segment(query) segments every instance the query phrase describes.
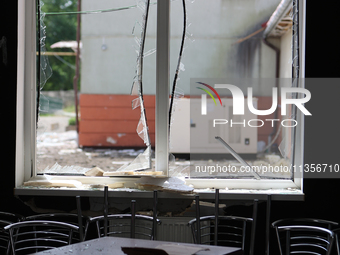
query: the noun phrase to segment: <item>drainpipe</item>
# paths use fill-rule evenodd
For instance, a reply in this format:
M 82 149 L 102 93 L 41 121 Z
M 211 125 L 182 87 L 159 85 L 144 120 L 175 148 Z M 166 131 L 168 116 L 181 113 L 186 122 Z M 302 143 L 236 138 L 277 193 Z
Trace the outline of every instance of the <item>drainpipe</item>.
M 279 76 L 280 64 L 280 49 L 275 46 L 269 42 L 268 42 L 267 38 L 272 30 L 274 29 L 279 22 L 283 15 L 285 15 L 287 12 L 292 6 L 292 1 L 290 0 L 282 0 L 266 24 L 266 28 L 263 33 L 263 40 L 264 44 L 265 44 L 276 52 L 276 73 L 275 75 L 276 79 L 276 83 L 275 85 L 278 89 L 278 96 L 280 99 L 280 85 L 278 80 Z M 274 125 L 273 130 L 269 136 L 268 137 L 268 148 L 269 152 L 271 151 L 270 146 L 272 142 L 272 138 L 278 132 L 277 128 L 277 124 L 275 121 Z M 278 107 L 275 112 L 275 119 L 277 119 L 278 115 Z
M 73 85 L 75 96 L 75 104 L 76 122 L 76 126 L 77 134 L 79 134 L 79 130 L 78 113 L 78 88 L 79 72 L 80 52 L 80 24 L 81 20 L 80 18 L 81 4 L 81 0 L 78 0 L 78 5 L 77 24 L 77 32 L 76 36 L 77 44 L 76 65 L 76 71 L 75 75 L 73 79 Z
M 270 33 L 276 26 L 284 14 L 286 14 L 288 10 L 292 7 L 292 1 L 290 0 L 282 0 L 268 21 L 266 25 L 267 25 L 265 30 L 263 34 L 263 38 L 267 38 Z

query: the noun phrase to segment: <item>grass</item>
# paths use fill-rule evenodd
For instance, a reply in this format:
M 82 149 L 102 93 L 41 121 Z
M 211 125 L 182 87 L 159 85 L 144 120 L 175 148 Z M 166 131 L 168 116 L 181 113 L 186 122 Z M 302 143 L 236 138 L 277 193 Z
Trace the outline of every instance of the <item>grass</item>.
M 70 106 L 63 108 L 64 113 L 65 112 L 74 113 L 75 111 L 75 106 L 73 105 L 71 106 Z
M 76 117 L 71 117 L 68 122 L 68 123 L 70 126 L 75 125 L 76 125 Z

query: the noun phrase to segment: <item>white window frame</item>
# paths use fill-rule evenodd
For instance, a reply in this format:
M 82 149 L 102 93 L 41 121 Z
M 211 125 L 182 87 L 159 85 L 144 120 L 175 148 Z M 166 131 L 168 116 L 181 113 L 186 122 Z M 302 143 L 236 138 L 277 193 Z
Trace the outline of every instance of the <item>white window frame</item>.
M 35 128 L 36 118 L 36 76 L 36 67 L 35 63 L 36 55 L 36 42 L 35 31 L 36 25 L 35 0 L 18 0 L 18 58 L 17 81 L 17 113 L 16 158 L 16 168 L 15 183 L 16 187 L 20 186 L 26 181 L 36 175 L 36 132 Z M 168 113 L 169 83 L 169 17 L 170 7 L 169 0 L 163 0 L 158 3 L 157 12 L 163 14 L 162 18 L 158 20 L 159 29 L 157 33 L 158 48 L 157 53 L 157 60 L 159 64 L 157 68 L 156 109 L 156 170 L 168 172 L 168 118 L 166 117 Z M 302 192 L 303 188 L 303 173 L 297 172 L 294 176 L 294 180 L 273 180 L 235 179 L 231 180 L 225 179 L 187 179 L 185 183 L 193 185 L 195 188 L 246 189 L 259 190 L 295 188 Z M 304 78 L 305 68 L 305 20 L 306 0 L 300 1 L 299 17 L 300 53 L 300 78 Z M 295 144 L 295 165 L 299 166 L 303 165 L 304 145 L 304 116 L 298 111 L 297 120 L 300 126 L 297 130 L 297 134 Z M 92 177 L 90 182 L 97 183 L 103 179 Z M 81 181 L 85 181 L 85 178 L 75 177 Z M 66 177 L 68 179 L 74 179 L 74 177 Z M 88 183 L 89 179 L 87 176 L 86 180 Z M 56 177 L 62 179 L 65 177 Z

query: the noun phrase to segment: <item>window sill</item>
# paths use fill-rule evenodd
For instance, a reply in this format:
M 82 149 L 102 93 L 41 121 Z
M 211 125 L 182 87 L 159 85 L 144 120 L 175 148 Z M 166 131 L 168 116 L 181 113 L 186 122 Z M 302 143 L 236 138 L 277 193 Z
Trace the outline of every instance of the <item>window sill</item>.
M 60 180 L 70 180 L 80 181 L 83 185 L 76 187 L 66 187 L 26 186 L 19 186 L 14 189 L 14 194 L 18 196 L 72 196 L 95 197 L 103 197 L 103 186 L 118 183 L 124 183 L 124 187 L 118 188 L 109 188 L 109 197 L 132 198 L 153 198 L 153 191 L 137 189 L 135 184 L 140 178 L 120 178 L 98 177 L 96 178 L 90 177 L 68 176 L 66 177 L 59 176 L 50 178 Z M 292 181 L 286 180 L 275 180 L 275 185 L 273 185 L 273 180 L 212 180 L 217 188 L 223 184 L 225 188 L 220 188 L 220 200 L 252 200 L 256 198 L 260 200 L 267 200 L 269 193 L 272 197 L 272 200 L 291 201 L 304 201 L 304 193 Z M 169 191 L 164 190 L 159 193 L 158 198 L 169 198 L 192 199 L 198 194 L 200 199 L 213 200 L 215 195 L 215 188 L 205 188 L 200 186 L 203 180 L 193 179 L 185 181 L 187 185 L 194 185 L 196 189 L 191 193 L 187 194 L 179 192 Z M 94 179 L 97 184 L 93 184 Z M 206 185 L 208 180 L 204 180 Z M 239 184 L 244 183 L 243 187 Z

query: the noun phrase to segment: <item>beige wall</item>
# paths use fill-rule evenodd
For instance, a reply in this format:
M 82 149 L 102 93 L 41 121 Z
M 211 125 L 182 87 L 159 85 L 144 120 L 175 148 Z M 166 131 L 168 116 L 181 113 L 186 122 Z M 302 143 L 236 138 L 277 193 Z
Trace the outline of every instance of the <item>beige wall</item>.
M 185 67 L 185 71 L 181 72 L 178 86 L 184 90 L 185 94 L 189 94 L 189 88 L 190 78 L 257 77 L 275 77 L 275 52 L 262 43 L 262 34 L 259 35 L 239 44 L 234 44 L 237 40 L 246 36 L 260 28 L 262 23 L 268 20 L 280 1 L 276 0 L 197 0 L 193 3 L 186 1 L 188 21 L 191 25 L 188 29 L 193 35 L 195 41 L 191 43 L 188 39 L 182 62 Z M 136 58 L 134 37 L 131 32 L 136 21 L 141 21 L 141 11 L 137 8 L 128 10 L 99 14 L 82 15 L 82 37 L 83 47 L 82 51 L 81 88 L 81 93 L 92 94 L 129 94 L 135 71 Z M 171 5 L 171 60 L 170 81 L 171 85 L 176 66 L 182 31 L 182 10 L 181 1 L 173 1 Z M 91 10 L 106 9 L 134 5 L 136 0 L 103 0 L 99 1 L 82 0 L 82 10 Z M 155 54 L 144 58 L 144 74 L 143 85 L 145 94 L 154 94 L 155 88 Z M 155 48 L 156 24 L 156 6 L 151 6 L 150 10 L 145 51 Z M 264 88 L 254 89 L 256 96 L 271 96 L 271 89 Z M 107 46 L 107 50 L 102 50 L 103 43 Z

